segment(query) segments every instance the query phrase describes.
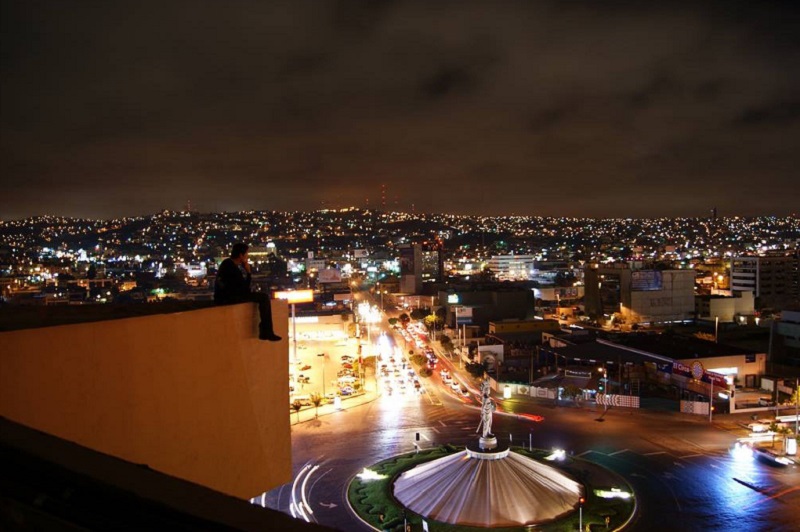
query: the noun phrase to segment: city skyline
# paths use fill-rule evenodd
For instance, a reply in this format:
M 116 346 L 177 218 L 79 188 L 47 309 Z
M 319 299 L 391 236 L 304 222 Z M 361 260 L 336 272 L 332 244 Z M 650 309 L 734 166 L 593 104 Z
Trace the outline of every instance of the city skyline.
M 786 3 L 652 6 L 539 3 L 535 5 L 476 2 L 452 4 L 363 2 L 239 4 L 221 9 L 214 3 L 75 5 L 3 2 L 3 40 L 0 112 L 2 194 L 0 220 L 14 220 L 42 214 L 105 219 L 192 207 L 203 212 L 254 210 L 295 211 L 350 207 L 452 214 L 612 218 L 705 217 L 714 206 L 722 217 L 796 214 L 800 191 L 794 182 L 800 147 L 798 7 Z

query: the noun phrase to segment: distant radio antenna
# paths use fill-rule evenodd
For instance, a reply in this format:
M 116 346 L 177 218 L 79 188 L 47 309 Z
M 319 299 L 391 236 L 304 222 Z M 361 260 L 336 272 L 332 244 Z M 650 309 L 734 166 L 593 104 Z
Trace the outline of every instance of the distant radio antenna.
M 382 183 L 381 188 L 381 207 L 384 212 L 386 209 L 386 185 Z
M 191 212 L 191 200 L 187 200 L 186 211 L 187 212 Z

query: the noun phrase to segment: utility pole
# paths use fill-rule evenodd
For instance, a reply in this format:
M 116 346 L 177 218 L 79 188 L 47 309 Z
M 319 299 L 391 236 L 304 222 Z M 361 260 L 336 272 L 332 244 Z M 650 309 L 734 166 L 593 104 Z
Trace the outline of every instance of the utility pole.
M 710 385 L 709 406 L 709 422 L 711 423 L 713 419 L 713 378 L 710 378 Z

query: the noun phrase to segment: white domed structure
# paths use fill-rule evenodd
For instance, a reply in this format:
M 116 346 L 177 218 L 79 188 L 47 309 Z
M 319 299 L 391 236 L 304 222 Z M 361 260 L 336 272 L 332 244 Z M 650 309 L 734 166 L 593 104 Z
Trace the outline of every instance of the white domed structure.
M 394 495 L 404 506 L 418 514 L 437 521 L 458 525 L 482 527 L 499 527 L 533 525 L 552 521 L 575 510 L 579 504 L 583 491 L 581 484 L 552 467 L 504 448 L 498 448 L 496 436 L 491 432 L 494 403 L 490 396 L 489 383 L 485 380 L 482 386 L 483 401 L 481 410 L 482 418 L 479 426 L 483 431 L 477 446 L 470 446 L 464 451 L 419 465 L 401 474 L 394 484 Z
M 452 524 L 485 527 L 520 526 L 551 521 L 575 510 L 582 495 L 582 486 L 554 468 L 508 450 L 492 453 L 486 453 L 466 450 L 418 466 L 402 474 L 394 484 L 394 496 L 407 508 L 431 519 Z

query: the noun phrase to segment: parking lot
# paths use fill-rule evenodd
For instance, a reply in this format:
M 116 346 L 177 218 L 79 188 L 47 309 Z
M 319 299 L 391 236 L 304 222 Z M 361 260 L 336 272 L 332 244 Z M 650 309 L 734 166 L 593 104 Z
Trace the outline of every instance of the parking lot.
M 311 395 L 317 394 L 331 401 L 337 396 L 345 397 L 353 395 L 362 389 L 374 391 L 374 377 L 371 371 L 364 375 L 362 387 L 362 373 L 359 369 L 358 360 L 359 345 L 357 339 L 340 337 L 321 338 L 298 334 L 296 356 L 293 344 L 290 340 L 290 400 L 290 404 L 298 399 L 304 407 L 311 405 Z M 363 345 L 362 350 L 365 354 L 369 346 Z M 372 377 L 373 384 L 370 385 L 368 377 Z

